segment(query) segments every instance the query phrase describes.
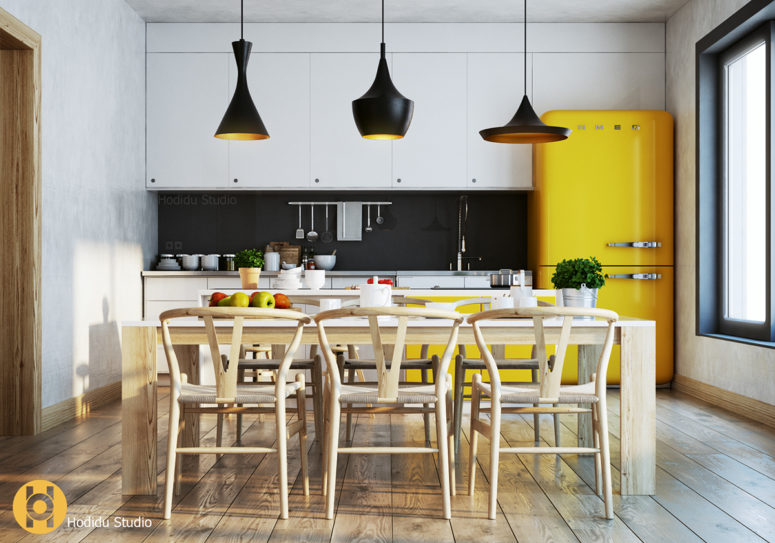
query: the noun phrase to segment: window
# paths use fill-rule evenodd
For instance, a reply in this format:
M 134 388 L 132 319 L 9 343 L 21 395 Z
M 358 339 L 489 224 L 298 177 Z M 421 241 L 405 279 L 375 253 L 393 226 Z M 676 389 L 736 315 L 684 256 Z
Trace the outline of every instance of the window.
M 775 345 L 773 289 L 773 242 L 771 214 L 772 184 L 771 163 L 775 148 L 771 139 L 773 123 L 772 93 L 772 47 L 775 25 L 772 21 L 774 13 L 765 13 L 770 20 L 761 25 L 762 10 L 753 16 L 745 17 L 746 9 L 751 8 L 752 2 L 726 21 L 697 44 L 697 152 L 698 236 L 697 283 L 698 333 Z
M 756 38 L 753 44 L 744 43 L 727 51 L 721 58 L 722 87 L 721 92 L 723 106 L 721 124 L 723 136 L 722 163 L 722 176 L 723 234 L 721 238 L 723 245 L 721 252 L 724 256 L 723 283 L 723 319 L 732 323 L 764 323 L 766 319 L 765 293 L 767 288 L 766 271 L 767 238 L 766 234 L 767 216 L 767 95 L 766 42 Z

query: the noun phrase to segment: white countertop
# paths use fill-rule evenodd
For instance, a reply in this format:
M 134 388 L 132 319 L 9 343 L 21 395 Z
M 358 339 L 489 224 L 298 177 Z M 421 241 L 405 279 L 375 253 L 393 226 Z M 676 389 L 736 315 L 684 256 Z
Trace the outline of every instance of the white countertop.
M 471 298 L 488 297 L 509 295 L 509 289 L 422 289 L 397 288 L 393 287 L 392 295 L 404 295 L 416 298 L 431 297 L 462 297 Z M 222 292 L 228 294 L 236 292 L 242 292 L 265 291 L 273 294 L 282 293 L 291 296 L 347 297 L 359 297 L 359 289 L 323 289 L 315 290 L 309 289 L 287 290 L 270 288 L 266 289 L 208 289 L 199 291 L 200 296 L 209 296 L 215 292 Z M 538 290 L 533 290 L 533 296 L 555 298 L 555 290 Z

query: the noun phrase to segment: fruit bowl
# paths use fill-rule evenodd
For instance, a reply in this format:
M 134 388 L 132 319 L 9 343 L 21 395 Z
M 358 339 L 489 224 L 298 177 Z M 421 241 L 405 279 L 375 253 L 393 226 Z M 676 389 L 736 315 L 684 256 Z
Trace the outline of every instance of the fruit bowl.
M 318 269 L 329 271 L 333 269 L 335 265 L 336 261 L 336 255 L 315 255 L 314 259 L 317 270 Z

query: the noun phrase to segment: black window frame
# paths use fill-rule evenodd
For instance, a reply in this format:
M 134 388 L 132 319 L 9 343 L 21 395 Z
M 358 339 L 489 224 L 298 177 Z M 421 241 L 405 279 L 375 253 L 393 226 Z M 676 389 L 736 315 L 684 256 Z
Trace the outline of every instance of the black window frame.
M 773 101 L 772 82 L 775 77 L 773 47 L 775 40 L 775 3 L 771 1 L 755 0 L 748 3 L 696 44 L 697 92 L 696 128 L 697 146 L 697 185 L 696 189 L 697 213 L 697 260 L 696 272 L 697 334 L 775 347 L 775 287 L 773 257 L 775 253 L 775 223 L 772 219 L 773 194 L 772 158 L 775 152 L 771 135 L 775 122 L 775 109 Z M 730 61 L 762 41 L 766 45 L 766 98 L 767 102 L 766 145 L 766 261 L 765 319 L 763 323 L 726 318 L 727 291 L 726 226 L 726 204 L 727 186 L 725 126 L 726 118 L 726 89 L 725 66 Z

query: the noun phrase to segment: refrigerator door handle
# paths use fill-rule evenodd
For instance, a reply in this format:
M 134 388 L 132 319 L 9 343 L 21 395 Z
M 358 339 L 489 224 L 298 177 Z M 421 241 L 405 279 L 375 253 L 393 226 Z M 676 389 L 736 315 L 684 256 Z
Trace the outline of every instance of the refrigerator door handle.
M 608 274 L 606 278 L 617 279 L 623 279 L 646 280 L 656 280 L 661 279 L 662 275 L 657 273 L 638 273 L 634 274 Z
M 645 248 L 657 248 L 662 246 L 661 242 L 655 241 L 638 241 L 634 242 L 609 242 L 607 245 L 610 247 L 622 247 Z

